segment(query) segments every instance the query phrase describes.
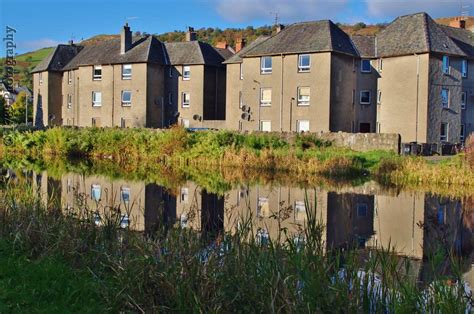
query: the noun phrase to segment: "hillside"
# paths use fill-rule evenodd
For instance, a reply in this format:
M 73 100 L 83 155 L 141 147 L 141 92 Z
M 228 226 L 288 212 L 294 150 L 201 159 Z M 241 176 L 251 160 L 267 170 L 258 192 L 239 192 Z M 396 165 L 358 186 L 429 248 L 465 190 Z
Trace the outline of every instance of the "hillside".
M 228 28 L 223 30 L 218 28 L 202 28 L 196 30 L 198 39 L 215 46 L 218 42 L 224 41 L 234 48 L 236 39 L 241 38 L 246 38 L 248 44 L 260 36 L 272 34 L 275 30 L 275 26 L 267 26 L 257 27 L 249 26 L 245 28 Z M 15 68 L 15 81 L 22 85 L 26 85 L 31 88 L 32 84 L 31 70 L 54 49 L 50 47 L 16 56 L 17 64 Z M 387 24 L 383 23 L 374 25 L 366 25 L 363 21 L 352 25 L 336 23 L 343 30 L 350 35 L 374 35 L 384 29 Z M 162 42 L 183 41 L 185 37 L 185 31 L 174 31 L 161 34 L 155 34 Z M 93 45 L 101 41 L 119 37 L 119 35 L 100 34 L 80 42 L 81 45 Z M 468 17 L 466 20 L 466 29 L 474 29 L 474 17 Z M 454 18 L 451 17 L 437 19 L 436 21 L 441 24 L 449 25 Z M 144 35 L 148 33 L 135 32 L 135 35 Z M 0 69 L 0 77 L 3 73 L 3 65 Z M 2 65 L 4 61 L 3 57 L 0 61 Z

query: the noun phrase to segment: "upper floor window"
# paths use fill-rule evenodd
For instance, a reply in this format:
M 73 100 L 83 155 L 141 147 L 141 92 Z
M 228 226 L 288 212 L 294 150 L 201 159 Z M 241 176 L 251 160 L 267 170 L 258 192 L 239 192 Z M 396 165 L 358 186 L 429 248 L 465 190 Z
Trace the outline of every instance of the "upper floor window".
M 43 83 L 43 75 L 42 74 L 44 73 L 40 72 L 39 73 L 39 85 L 42 85 Z
M 360 104 L 370 104 L 371 102 L 371 92 L 367 90 L 362 90 L 364 91 L 360 91 Z
M 272 57 L 268 56 L 264 56 L 266 57 L 261 57 L 261 74 L 268 74 L 272 73 Z
M 102 78 L 102 66 L 100 65 L 98 65 L 93 67 L 93 80 L 101 80 Z
M 132 92 L 130 91 L 122 91 L 122 106 L 131 106 L 132 94 Z
M 461 109 L 465 109 L 466 107 L 467 94 L 466 92 L 462 92 L 461 95 Z
M 132 77 L 132 65 L 130 64 L 126 64 L 122 65 L 122 79 L 124 80 L 131 79 Z
M 260 99 L 260 106 L 271 106 L 272 93 L 272 89 L 270 88 L 261 88 Z
M 72 71 L 68 71 L 67 75 L 68 79 L 68 83 L 69 85 L 72 84 Z
M 190 66 L 183 66 L 183 80 L 189 80 L 190 78 L 191 73 L 190 68 Z
M 299 55 L 298 58 L 298 71 L 301 72 L 309 72 L 311 67 L 311 56 L 307 54 L 303 54 L 305 55 Z
M 298 87 L 298 93 L 297 97 L 298 103 L 297 101 L 298 106 L 308 106 L 310 103 L 310 87 Z
M 442 63 L 442 70 L 444 74 L 450 74 L 450 64 L 449 57 L 447 56 L 443 56 Z
M 187 108 L 190 107 L 190 93 L 188 92 L 183 92 L 182 95 L 182 106 L 183 108 Z
M 464 59 L 463 61 L 462 59 L 461 69 L 461 73 L 463 78 L 467 78 L 468 76 L 468 61 Z
M 440 132 L 440 141 L 447 141 L 448 139 L 448 128 L 449 124 L 447 123 L 441 123 Z
M 369 59 L 362 59 L 361 62 L 361 72 L 364 73 L 370 73 L 371 71 L 371 63 Z
M 243 63 L 244 62 L 240 63 L 240 79 L 243 80 Z
M 100 107 L 102 105 L 101 100 L 101 92 L 95 91 L 93 91 L 92 94 L 92 105 L 95 107 Z
M 67 107 L 68 109 L 72 108 L 72 96 L 71 94 L 67 94 Z
M 447 89 L 443 88 L 441 91 L 441 95 L 442 107 L 445 108 L 449 108 L 449 89 Z

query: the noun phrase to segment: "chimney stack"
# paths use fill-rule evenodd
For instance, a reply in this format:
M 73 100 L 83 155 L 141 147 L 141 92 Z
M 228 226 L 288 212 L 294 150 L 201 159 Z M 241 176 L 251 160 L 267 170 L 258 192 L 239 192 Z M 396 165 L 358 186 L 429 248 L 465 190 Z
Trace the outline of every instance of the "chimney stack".
M 456 17 L 450 22 L 449 26 L 457 28 L 460 28 L 465 29 L 466 27 L 466 20 L 462 17 Z
M 121 32 L 121 54 L 124 54 L 131 48 L 132 44 L 132 33 L 129 26 L 128 25 L 126 22 Z
M 68 41 L 68 44 L 72 46 L 73 44 L 74 46 L 74 43 L 72 39 Z
M 186 33 L 186 41 L 195 41 L 197 40 L 197 36 L 196 32 L 195 32 L 193 27 L 188 27 L 188 31 Z
M 221 42 L 217 42 L 215 46 L 217 48 L 223 49 L 227 49 L 228 47 L 228 45 L 226 41 L 219 41 Z
M 246 44 L 246 40 L 245 39 L 241 37 L 242 38 L 238 38 L 236 42 L 235 48 L 235 52 L 237 53 L 244 48 Z
M 277 24 L 276 27 L 276 33 L 280 33 L 284 28 L 285 26 L 282 24 Z

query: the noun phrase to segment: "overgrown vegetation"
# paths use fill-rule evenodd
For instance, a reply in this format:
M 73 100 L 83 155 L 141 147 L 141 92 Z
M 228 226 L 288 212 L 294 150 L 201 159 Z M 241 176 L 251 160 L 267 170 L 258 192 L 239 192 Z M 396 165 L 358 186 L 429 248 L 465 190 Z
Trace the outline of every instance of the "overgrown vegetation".
M 433 273 L 433 280 L 420 286 L 411 275 L 409 264 L 390 250 L 373 251 L 368 256 L 355 249 L 342 251 L 326 247 L 323 241 L 324 226 L 318 220 L 318 209 L 310 206 L 310 200 L 306 200 L 307 218 L 297 234 L 288 234 L 283 228 L 276 238 L 265 237 L 254 228 L 251 217 L 241 217 L 235 226 L 226 226 L 225 231 L 193 230 L 178 226 L 166 226 L 159 221 L 154 232 L 145 235 L 120 227 L 120 209 L 110 208 L 98 227 L 96 213 L 101 204 L 90 209 L 79 194 L 73 209 L 64 210 L 53 203 L 45 206 L 38 191 L 21 183 L 8 183 L 1 192 L 0 211 L 2 219 L 0 238 L 5 253 L 10 255 L 4 259 L 11 260 L 12 249 L 29 259 L 21 270 L 26 273 L 38 270 L 35 265 L 40 265 L 40 276 L 44 265 L 49 265 L 51 256 L 61 257 L 57 270 L 64 265 L 90 277 L 77 279 L 90 283 L 88 294 L 79 296 L 85 303 L 98 294 L 103 303 L 103 310 L 113 311 L 246 312 L 409 312 L 433 312 L 460 313 L 465 311 L 472 299 L 465 293 L 459 265 L 462 261 L 442 248 L 431 262 L 433 269 L 446 260 L 451 262 L 453 271 L 449 274 Z M 56 277 L 55 287 L 65 287 L 61 300 L 74 299 L 75 292 L 68 289 L 68 275 Z M 10 310 L 19 296 L 5 293 L 2 300 Z M 12 291 L 21 291 L 22 281 L 8 282 Z M 72 310 L 66 303 L 61 310 Z M 275 214 L 273 219 L 281 219 L 281 215 Z

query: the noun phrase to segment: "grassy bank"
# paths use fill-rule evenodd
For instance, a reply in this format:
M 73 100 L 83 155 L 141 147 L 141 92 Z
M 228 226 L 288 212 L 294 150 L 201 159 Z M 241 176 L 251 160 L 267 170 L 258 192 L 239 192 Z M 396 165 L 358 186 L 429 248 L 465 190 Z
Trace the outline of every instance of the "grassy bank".
M 300 135 L 292 143 L 273 135 L 259 134 L 245 135 L 227 131 L 191 133 L 179 127 L 164 131 L 157 130 L 119 129 L 80 129 L 54 128 L 43 131 L 29 132 L 12 132 L 3 135 L 4 140 L 0 147 L 0 154 L 7 158 L 12 156 L 37 160 L 53 160 L 59 158 L 81 157 L 96 160 L 110 160 L 126 169 L 148 168 L 152 169 L 158 164 L 163 168 L 169 168 L 192 172 L 196 168 L 213 170 L 221 168 L 233 168 L 242 171 L 275 171 L 284 172 L 293 177 L 304 177 L 317 176 L 334 179 L 357 180 L 365 180 L 370 177 L 375 178 L 385 183 L 398 185 L 441 184 L 474 186 L 474 173 L 466 158 L 460 155 L 442 163 L 431 163 L 420 157 L 402 157 L 392 153 L 380 151 L 364 152 L 357 152 L 344 148 L 333 147 L 329 142 L 322 141 L 311 135 Z
M 0 243 L 13 243 L 27 259 L 25 266 L 29 270 L 32 263 L 39 266 L 39 273 L 57 256 L 61 257 L 59 270 L 64 266 L 66 274 L 72 269 L 81 274 L 78 278 L 89 284 L 91 299 L 96 300 L 97 293 L 104 309 L 128 311 L 231 312 L 350 312 L 387 311 L 392 312 L 427 311 L 458 313 L 463 312 L 468 301 L 461 290 L 461 260 L 442 247 L 428 263 L 433 269 L 431 283 L 419 284 L 412 272 L 409 261 L 387 251 L 372 251 L 369 255 L 359 250 L 341 250 L 326 248 L 323 240 L 324 226 L 317 221 L 317 208 L 307 207 L 307 220 L 296 237 L 287 233 L 283 228 L 277 238 L 263 238 L 254 233 L 254 228 L 245 217 L 227 232 L 215 233 L 163 225 L 157 227 L 154 233 L 145 235 L 118 227 L 117 218 L 112 213 L 99 228 L 94 224 L 94 209 L 79 206 L 72 211 L 64 212 L 59 208 L 45 208 L 36 192 L 28 186 L 7 184 L 1 193 L 0 208 L 2 223 L 0 230 Z M 448 276 L 436 271 L 445 261 L 450 261 L 453 272 Z M 69 287 L 69 275 L 56 277 L 56 287 Z M 15 261 L 16 256 L 9 247 L 4 258 Z M 24 281 L 26 289 L 35 289 L 35 281 Z M 80 291 L 81 284 L 74 287 Z M 448 278 L 452 284 L 446 284 Z

